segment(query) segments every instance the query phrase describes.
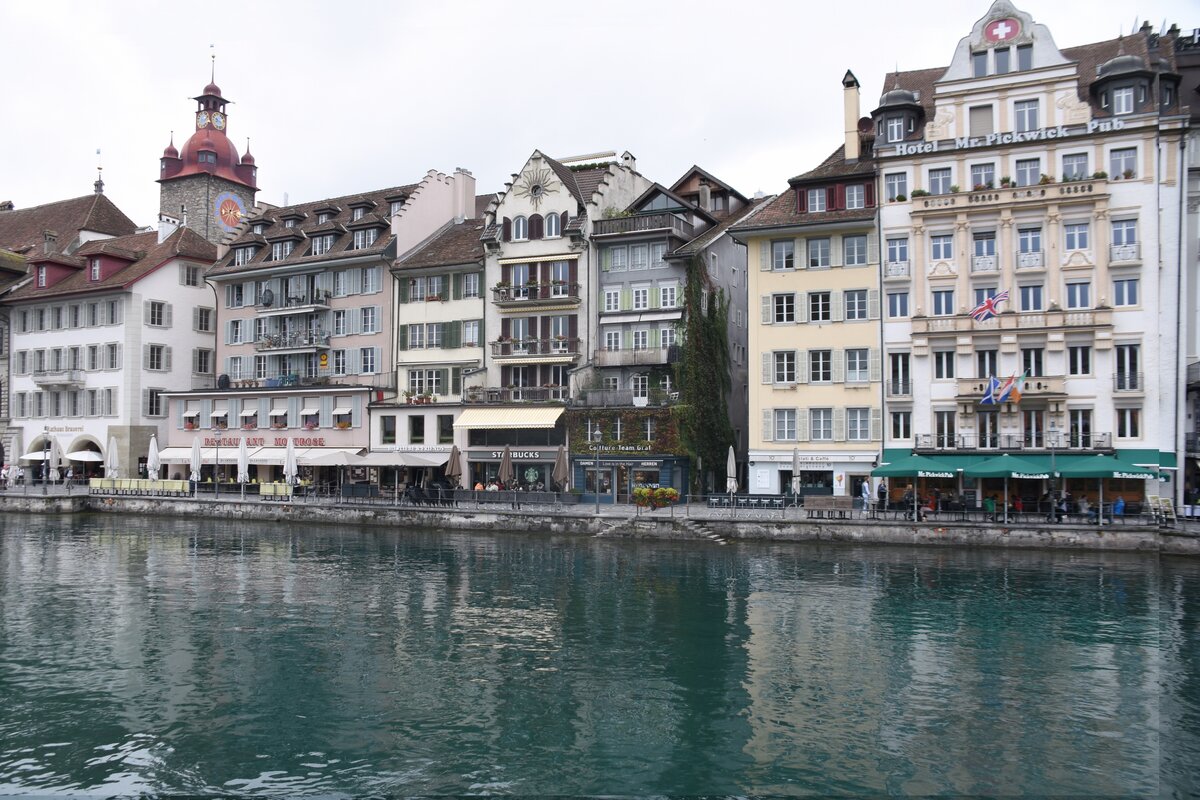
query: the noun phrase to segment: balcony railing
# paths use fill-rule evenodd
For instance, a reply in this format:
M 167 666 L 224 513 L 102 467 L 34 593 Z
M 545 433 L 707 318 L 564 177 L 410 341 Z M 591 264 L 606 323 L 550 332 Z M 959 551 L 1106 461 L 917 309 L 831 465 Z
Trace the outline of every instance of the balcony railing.
M 963 314 L 952 317 L 915 317 L 912 321 L 913 335 L 937 333 L 968 332 L 982 330 L 1030 330 L 1048 328 L 1099 328 L 1112 326 L 1112 309 L 1070 310 L 1055 309 L 1041 312 L 1006 312 L 982 322 L 975 322 L 969 315 Z
M 552 337 L 546 339 L 498 340 L 490 342 L 492 357 L 517 359 L 529 357 L 561 356 L 564 360 L 579 357 L 580 338 Z
M 908 277 L 911 273 L 911 261 L 886 261 L 884 273 L 885 278 L 900 277 Z
M 667 230 L 685 239 L 692 239 L 695 226 L 671 213 L 661 212 L 657 213 L 595 220 L 592 227 L 592 235 L 597 236 L 618 234 L 639 233 L 660 230 Z
M 914 449 L 932 451 L 994 450 L 1001 451 L 1036 450 L 1049 452 L 1058 451 L 1112 451 L 1112 433 L 1071 433 L 979 434 L 975 432 L 948 434 L 922 434 L 914 437 Z
M 261 297 L 255 307 L 258 314 L 265 315 L 282 315 L 309 312 L 307 311 L 328 309 L 331 296 L 330 292 L 318 291 L 314 291 L 293 295 L 280 294 L 273 297 L 270 305 L 263 303 Z
M 998 272 L 998 263 L 996 255 L 977 255 L 972 258 L 971 267 L 973 273 Z
M 269 389 L 299 386 L 340 385 L 353 386 L 367 386 L 378 389 L 394 389 L 396 384 L 396 370 L 389 370 L 376 374 L 348 374 L 336 372 L 330 367 L 301 373 L 295 372 L 282 372 L 278 370 L 266 370 L 254 377 L 223 374 L 202 380 L 193 380 L 192 388 L 196 390 L 255 389 Z
M 1044 267 L 1044 252 L 1040 251 L 1019 252 L 1016 257 L 1016 265 L 1017 269 L 1036 269 Z
M 1125 373 L 1119 372 L 1114 374 L 1114 391 L 1119 392 L 1145 392 L 1145 383 L 1143 373 Z
M 268 334 L 254 343 L 256 351 L 292 350 L 297 351 L 328 348 L 330 344 L 330 334 L 322 332 L 298 332 L 290 333 Z
M 891 380 L 887 382 L 887 392 L 889 396 L 896 397 L 907 397 L 912 395 L 912 380 Z
M 81 370 L 61 369 L 57 370 L 44 370 L 32 372 L 32 377 L 35 384 L 40 387 L 78 387 L 84 385 L 85 373 Z
M 661 365 L 673 362 L 670 357 L 673 348 L 667 347 L 661 347 L 649 348 L 636 348 L 603 349 L 596 352 L 595 357 L 596 366 L 603 367 L 649 365 Z
M 579 283 L 555 282 L 528 283 L 516 286 L 508 285 L 499 285 L 492 287 L 492 301 L 498 304 L 516 304 L 537 302 L 546 300 L 560 302 L 568 301 L 579 303 Z
M 1022 397 L 1028 398 L 1058 396 L 1066 395 L 1065 376 L 1038 376 L 1036 377 L 1026 377 L 1021 391 Z M 988 378 L 962 378 L 957 380 L 957 397 L 976 401 L 986 393 L 988 382 Z
M 501 404 L 515 402 L 566 402 L 569 398 L 569 388 L 562 386 L 485 387 L 481 386 L 472 386 L 465 389 L 462 398 L 465 404 Z
M 1129 244 L 1115 244 L 1110 246 L 1110 262 L 1133 262 L 1140 261 L 1140 243 L 1131 243 Z

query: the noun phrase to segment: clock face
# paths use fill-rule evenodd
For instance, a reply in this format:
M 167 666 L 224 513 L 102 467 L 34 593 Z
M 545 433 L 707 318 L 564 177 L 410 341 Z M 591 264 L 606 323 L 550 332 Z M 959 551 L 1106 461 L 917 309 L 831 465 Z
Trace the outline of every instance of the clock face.
M 231 192 L 224 192 L 217 196 L 214 205 L 214 217 L 219 226 L 226 232 L 233 231 L 241 222 L 245 209 L 242 199 Z
M 224 115 L 220 112 L 214 112 L 212 115 L 212 125 L 218 130 L 224 130 L 226 121 Z
M 197 128 L 205 128 L 209 123 L 209 115 L 207 111 L 202 111 L 197 114 L 196 123 Z

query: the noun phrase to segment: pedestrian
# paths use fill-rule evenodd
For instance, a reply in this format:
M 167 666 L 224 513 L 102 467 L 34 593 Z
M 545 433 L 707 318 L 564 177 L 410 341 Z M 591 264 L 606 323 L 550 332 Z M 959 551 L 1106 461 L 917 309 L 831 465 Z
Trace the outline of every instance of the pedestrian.
M 864 518 L 868 517 L 870 513 L 872 496 L 869 479 L 864 479 L 861 484 L 861 493 L 863 514 Z
M 901 501 L 904 509 L 905 519 L 911 521 L 914 517 L 914 511 L 915 493 L 912 485 L 909 485 L 902 496 Z
M 886 511 L 888 499 L 888 489 L 886 484 L 886 480 L 881 480 L 877 488 L 877 493 L 878 501 L 877 512 L 881 512 Z
M 985 498 L 984 503 L 984 509 L 985 515 L 989 521 L 994 522 L 996 521 L 996 498 L 994 494 Z

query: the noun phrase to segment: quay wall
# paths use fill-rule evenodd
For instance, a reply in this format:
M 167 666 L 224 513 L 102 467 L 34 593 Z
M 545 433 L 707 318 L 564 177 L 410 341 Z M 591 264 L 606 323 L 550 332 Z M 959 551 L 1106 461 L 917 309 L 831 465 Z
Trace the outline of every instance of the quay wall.
M 806 541 L 866 544 L 1144 552 L 1171 555 L 1200 556 L 1200 533 L 1191 522 L 1180 521 L 1181 529 L 1161 529 L 1145 525 L 1072 526 L 1002 525 L 975 523 L 917 524 L 902 521 L 738 518 L 718 518 L 660 511 L 634 516 L 590 513 L 579 506 L 518 510 L 506 507 L 437 509 L 351 504 L 327 505 L 294 502 L 224 501 L 134 497 L 6 495 L 0 498 L 0 512 L 68 514 L 88 512 L 190 517 L 271 522 L 373 526 L 477 532 L 514 531 L 619 538 L 677 539 L 726 544 L 736 541 Z

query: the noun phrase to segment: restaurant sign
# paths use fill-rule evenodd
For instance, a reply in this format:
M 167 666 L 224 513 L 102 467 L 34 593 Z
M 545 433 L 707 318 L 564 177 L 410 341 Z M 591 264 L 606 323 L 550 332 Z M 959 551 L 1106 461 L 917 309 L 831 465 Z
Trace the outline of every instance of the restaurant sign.
M 202 442 L 204 447 L 238 447 L 242 439 L 231 437 L 205 437 Z M 292 441 L 296 447 L 324 447 L 326 441 L 324 437 L 293 437 Z M 265 437 L 246 437 L 244 441 L 248 447 L 260 447 L 268 445 Z M 272 447 L 287 447 L 288 437 L 273 437 Z
M 1061 139 L 1084 134 L 1088 135 L 1098 132 L 1107 132 L 1125 129 L 1125 121 L 1118 119 L 1110 120 L 1092 120 L 1083 125 L 1068 128 L 1061 125 L 1027 131 L 996 132 L 982 136 L 968 136 L 945 140 L 937 140 L 925 142 L 901 142 L 896 144 L 894 155 L 899 156 L 936 153 L 945 150 L 960 150 L 999 145 L 1007 145 Z

